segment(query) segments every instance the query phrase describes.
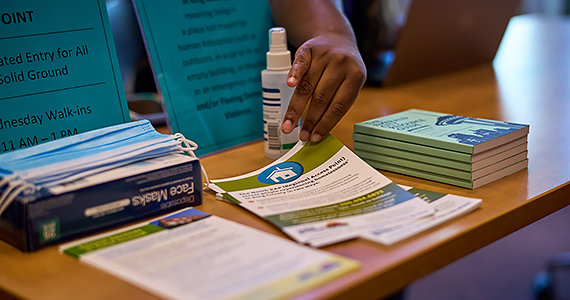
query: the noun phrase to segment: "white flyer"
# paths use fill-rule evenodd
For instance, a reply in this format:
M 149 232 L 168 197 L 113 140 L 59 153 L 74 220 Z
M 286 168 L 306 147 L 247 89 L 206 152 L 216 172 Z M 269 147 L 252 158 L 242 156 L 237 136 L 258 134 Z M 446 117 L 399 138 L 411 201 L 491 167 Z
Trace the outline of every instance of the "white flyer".
M 155 220 L 61 246 L 60 251 L 80 259 L 84 263 L 94 266 L 162 297 L 170 299 L 210 300 L 217 299 L 280 299 L 293 296 L 358 268 L 360 263 L 330 253 L 302 246 L 298 244 L 246 226 L 204 213 L 195 209 L 188 208 Z
M 480 207 L 481 203 L 481 199 L 471 198 L 448 194 L 439 193 L 410 187 L 402 186 L 405 189 L 419 197 L 431 205 L 435 211 L 434 215 L 414 220 L 408 223 L 404 223 L 393 227 L 385 228 L 376 228 L 363 233 L 360 237 L 370 240 L 378 242 L 386 245 L 390 245 L 403 240 L 428 229 L 434 227 L 450 220 L 466 214 Z
M 318 247 L 354 238 L 371 229 L 386 228 L 409 222 L 416 219 L 432 215 L 434 211 L 432 206 L 403 189 L 367 164 L 330 134 L 317 144 L 300 142 L 284 156 L 265 168 L 237 177 L 218 180 L 213 180 L 210 186 L 225 201 L 240 205 L 277 226 L 296 241 Z

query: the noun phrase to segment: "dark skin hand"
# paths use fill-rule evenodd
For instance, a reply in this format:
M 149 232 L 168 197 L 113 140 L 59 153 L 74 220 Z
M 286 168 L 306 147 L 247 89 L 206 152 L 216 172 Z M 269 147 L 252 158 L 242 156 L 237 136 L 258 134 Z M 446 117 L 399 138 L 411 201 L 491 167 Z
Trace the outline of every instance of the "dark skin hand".
M 287 78 L 287 86 L 296 87 L 283 121 L 281 129 L 283 133 L 291 133 L 308 103 L 309 106 L 304 119 L 299 138 L 303 141 L 317 142 L 336 125 L 353 104 L 366 79 L 366 70 L 356 44 L 353 32 L 347 20 L 339 9 L 340 4 L 330 0 L 273 0 L 271 3 L 275 20 L 277 24 L 287 29 L 289 40 L 293 45 L 300 44 L 290 71 Z M 287 13 L 290 9 L 303 7 L 294 14 Z

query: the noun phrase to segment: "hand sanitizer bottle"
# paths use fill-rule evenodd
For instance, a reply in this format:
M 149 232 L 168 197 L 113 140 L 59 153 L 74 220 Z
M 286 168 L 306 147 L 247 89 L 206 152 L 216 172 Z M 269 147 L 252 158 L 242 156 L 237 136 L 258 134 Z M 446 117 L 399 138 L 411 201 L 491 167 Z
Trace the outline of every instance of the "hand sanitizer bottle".
M 266 157 L 274 159 L 279 158 L 297 143 L 299 135 L 299 125 L 289 134 L 283 134 L 281 131 L 281 124 L 295 88 L 288 87 L 286 83 L 287 75 L 291 66 L 291 55 L 287 48 L 286 32 L 284 28 L 277 27 L 269 30 L 269 44 L 270 48 L 267 54 L 267 69 L 262 71 L 263 105 L 265 152 Z

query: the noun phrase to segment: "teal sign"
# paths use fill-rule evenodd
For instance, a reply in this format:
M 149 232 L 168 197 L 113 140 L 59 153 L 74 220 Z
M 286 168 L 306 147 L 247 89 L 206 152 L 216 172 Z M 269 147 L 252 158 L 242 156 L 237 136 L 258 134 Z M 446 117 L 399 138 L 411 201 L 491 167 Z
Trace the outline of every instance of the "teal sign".
M 25 0 L 12 1 L 2 0 L 0 8 L 0 153 L 29 147 L 34 145 L 91 130 L 130 121 L 104 0 L 55 0 L 51 1 Z
M 199 145 L 197 154 L 201 155 L 263 137 L 263 126 L 261 84 L 261 70 L 265 68 L 268 48 L 268 31 L 272 26 L 272 18 L 268 0 L 216 1 L 172 0 L 135 0 L 135 4 L 148 49 L 172 132 L 179 132 Z

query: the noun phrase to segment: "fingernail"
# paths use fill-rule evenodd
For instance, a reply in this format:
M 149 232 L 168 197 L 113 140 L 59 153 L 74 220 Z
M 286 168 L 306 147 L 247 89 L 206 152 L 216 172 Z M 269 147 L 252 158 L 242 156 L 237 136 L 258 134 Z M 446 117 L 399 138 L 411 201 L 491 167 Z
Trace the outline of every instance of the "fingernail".
M 306 130 L 302 130 L 299 137 L 301 141 L 307 141 L 309 139 L 310 133 Z
M 292 76 L 291 76 L 287 78 L 287 81 L 288 85 L 293 85 L 293 87 L 296 83 L 295 78 Z
M 313 134 L 311 137 L 311 142 L 314 143 L 318 143 L 322 138 L 323 137 L 319 134 Z
M 288 133 L 289 133 L 293 130 L 293 126 L 291 120 L 287 119 L 286 119 L 283 123 L 281 128 L 283 132 Z

